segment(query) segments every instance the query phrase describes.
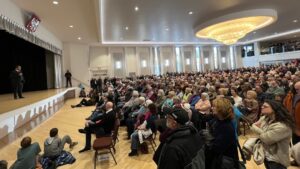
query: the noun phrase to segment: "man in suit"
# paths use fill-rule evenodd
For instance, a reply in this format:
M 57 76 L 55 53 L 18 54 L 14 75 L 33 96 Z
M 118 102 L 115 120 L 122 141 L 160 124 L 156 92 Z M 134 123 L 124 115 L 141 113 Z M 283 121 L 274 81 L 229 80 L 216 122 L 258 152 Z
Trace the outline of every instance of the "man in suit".
M 14 70 L 10 73 L 10 78 L 13 90 L 14 95 L 14 99 L 21 98 L 25 98 L 22 96 L 23 84 L 25 82 L 23 74 L 21 70 L 21 66 L 17 65 Z
M 86 121 L 84 129 L 79 129 L 80 134 L 81 133 L 85 133 L 86 137 L 86 142 L 85 147 L 81 150 L 78 152 L 81 153 L 87 151 L 91 149 L 91 134 L 94 133 L 96 134 L 96 137 L 106 136 L 110 136 L 115 124 L 116 114 L 113 109 L 113 103 L 111 102 L 107 102 L 105 106 L 106 112 L 102 114 L 104 115 L 99 116 L 99 115 L 94 118 L 91 119 Z

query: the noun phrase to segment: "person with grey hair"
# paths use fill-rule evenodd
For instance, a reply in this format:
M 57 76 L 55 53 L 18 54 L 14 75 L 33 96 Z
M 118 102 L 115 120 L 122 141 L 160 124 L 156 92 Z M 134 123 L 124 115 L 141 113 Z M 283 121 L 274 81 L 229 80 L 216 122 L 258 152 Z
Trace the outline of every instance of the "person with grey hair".
M 209 100 L 209 95 L 206 93 L 202 93 L 201 95 L 201 99 L 199 100 L 195 106 L 195 109 L 199 111 L 199 113 L 204 114 L 208 114 L 210 112 L 211 104 Z
M 137 97 L 138 99 L 139 94 L 138 91 L 134 90 L 132 94 L 132 96 L 129 101 L 124 104 L 123 108 L 128 107 L 132 107 L 134 103 L 134 101 Z

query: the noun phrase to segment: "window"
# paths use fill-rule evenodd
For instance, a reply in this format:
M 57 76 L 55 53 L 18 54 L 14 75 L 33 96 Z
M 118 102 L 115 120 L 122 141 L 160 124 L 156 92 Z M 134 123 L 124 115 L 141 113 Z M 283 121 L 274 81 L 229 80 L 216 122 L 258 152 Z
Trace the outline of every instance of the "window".
M 142 60 L 142 67 L 145 68 L 147 67 L 147 64 L 146 60 Z
M 199 47 L 196 47 L 196 63 L 197 71 L 200 71 L 200 51 Z
M 242 57 L 249 56 L 247 57 L 251 56 L 254 56 L 254 44 L 250 44 L 242 46 Z
M 188 57 L 186 60 L 186 65 L 190 65 L 190 59 Z
M 165 62 L 165 66 L 168 67 L 169 67 L 170 64 L 169 59 L 166 59 Z
M 121 61 L 116 61 L 115 65 L 116 63 L 116 69 L 121 69 L 122 68 Z
M 226 58 L 224 57 L 222 57 L 222 63 L 226 63 Z
M 218 69 L 218 60 L 217 51 L 217 47 L 215 47 L 213 48 L 214 54 L 214 68 L 217 69 Z
M 160 75 L 160 67 L 158 53 L 158 48 L 156 47 L 154 47 L 154 63 L 155 67 L 154 65 L 155 69 L 155 73 L 156 75 Z
M 230 48 L 230 57 L 231 69 L 234 69 L 235 65 L 233 64 L 235 63 L 234 60 L 234 51 L 232 50 L 234 50 L 232 46 Z
M 181 61 L 180 56 L 181 58 L 180 53 L 180 48 L 178 47 L 175 48 L 176 58 L 176 62 L 177 72 L 181 72 L 182 68 L 181 70 Z
M 208 64 L 209 62 L 208 58 L 206 57 L 204 61 L 205 61 L 205 64 Z

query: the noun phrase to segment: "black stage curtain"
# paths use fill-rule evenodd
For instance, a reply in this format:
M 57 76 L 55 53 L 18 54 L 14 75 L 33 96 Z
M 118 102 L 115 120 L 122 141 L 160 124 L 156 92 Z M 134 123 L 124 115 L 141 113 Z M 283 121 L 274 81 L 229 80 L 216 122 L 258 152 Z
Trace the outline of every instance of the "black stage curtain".
M 25 82 L 23 91 L 32 91 L 43 90 L 47 89 L 47 83 L 46 64 L 45 49 L 42 48 L 24 40 L 6 32 L 7 31 L 0 30 L 0 54 L 1 58 L 0 67 L 0 75 L 1 79 L 0 88 L 0 94 L 8 93 L 12 93 L 12 90 L 9 77 L 10 72 L 15 69 L 15 65 L 20 65 L 24 74 Z

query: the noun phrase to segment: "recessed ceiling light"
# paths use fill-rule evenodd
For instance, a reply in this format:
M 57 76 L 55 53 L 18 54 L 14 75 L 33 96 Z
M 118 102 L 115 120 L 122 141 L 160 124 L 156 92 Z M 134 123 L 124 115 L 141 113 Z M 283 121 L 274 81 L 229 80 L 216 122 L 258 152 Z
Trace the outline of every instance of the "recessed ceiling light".
M 188 13 L 189 15 L 193 15 L 193 11 L 189 11 Z
M 166 31 L 169 31 L 169 28 L 165 28 Z
M 129 30 L 129 27 L 127 26 L 126 25 L 125 30 Z
M 76 39 L 80 40 L 83 38 L 79 37 Z
M 295 23 L 297 23 L 299 21 L 296 19 L 292 21 Z
M 60 3 L 57 1 L 53 1 L 53 4 L 58 5 Z
M 69 25 L 69 28 L 73 28 L 74 26 L 73 25 Z
M 135 6 L 134 9 L 135 11 L 139 11 L 139 7 L 137 6 Z

